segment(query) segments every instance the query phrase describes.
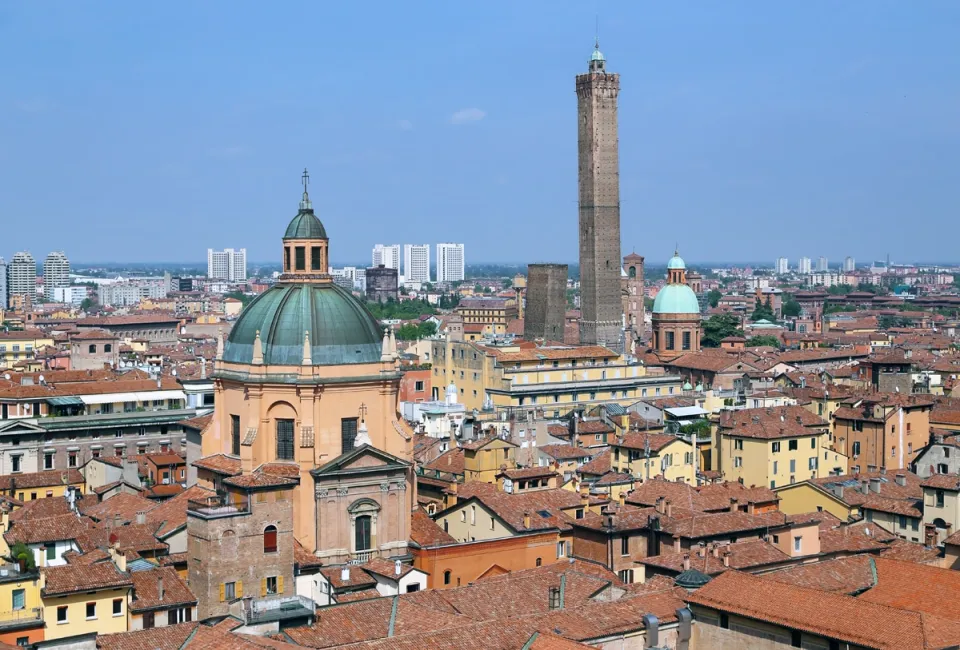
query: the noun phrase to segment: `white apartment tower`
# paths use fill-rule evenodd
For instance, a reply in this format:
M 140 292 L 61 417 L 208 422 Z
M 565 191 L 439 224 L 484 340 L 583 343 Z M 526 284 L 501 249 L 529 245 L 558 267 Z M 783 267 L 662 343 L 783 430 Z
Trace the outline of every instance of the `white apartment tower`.
M 387 268 L 391 268 L 400 270 L 400 244 L 388 245 L 378 244 L 374 246 L 372 253 L 372 266 L 375 267 L 382 265 Z
M 817 272 L 825 272 L 829 270 L 828 259 L 824 256 L 820 256 L 818 259 L 816 268 Z
M 21 251 L 14 254 L 7 268 L 7 296 L 26 295 L 32 299 L 36 298 L 36 261 L 30 253 Z
M 778 275 L 786 275 L 789 271 L 788 258 L 784 257 L 781 257 L 776 260 L 775 273 Z
M 812 268 L 811 259 L 807 257 L 801 257 L 798 262 L 797 271 L 800 274 L 808 274 L 812 272 Z
M 441 243 L 437 245 L 437 282 L 454 282 L 464 280 L 465 276 L 464 251 L 464 245 L 455 243 Z
M 844 272 L 854 272 L 856 267 L 855 263 L 855 259 L 851 256 L 847 256 L 845 259 L 843 268 Z
M 8 304 L 7 299 L 8 292 L 7 289 L 7 265 L 4 259 L 0 256 L 0 310 L 6 309 Z
M 414 244 L 405 244 L 403 250 L 403 274 L 406 281 L 421 282 L 430 282 L 430 248 L 429 244 L 416 245 Z
M 236 249 L 229 248 L 221 251 L 216 251 L 208 248 L 208 264 L 207 277 L 211 279 L 220 279 L 232 282 L 245 281 L 247 277 L 246 248 Z
M 68 287 L 70 284 L 69 272 L 70 274 L 70 264 L 68 259 L 64 253 L 55 251 L 48 254 L 43 264 L 44 290 L 46 296 L 53 296 L 53 289 Z

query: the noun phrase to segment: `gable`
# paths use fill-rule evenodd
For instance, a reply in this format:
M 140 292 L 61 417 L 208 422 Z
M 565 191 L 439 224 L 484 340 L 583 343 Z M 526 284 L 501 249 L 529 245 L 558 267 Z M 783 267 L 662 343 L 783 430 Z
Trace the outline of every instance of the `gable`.
M 495 577 L 509 573 L 511 572 L 498 564 L 493 564 L 477 577 L 476 580 L 482 580 L 487 578 Z
M 11 434 L 29 434 L 34 433 L 38 434 L 45 433 L 45 429 L 32 423 L 17 419 L 9 420 L 0 424 L 0 434 L 8 435 Z
M 328 476 L 343 474 L 354 474 L 387 470 L 405 470 L 411 464 L 370 445 L 361 445 L 360 447 L 345 453 L 317 469 L 311 470 L 311 474 L 315 477 Z

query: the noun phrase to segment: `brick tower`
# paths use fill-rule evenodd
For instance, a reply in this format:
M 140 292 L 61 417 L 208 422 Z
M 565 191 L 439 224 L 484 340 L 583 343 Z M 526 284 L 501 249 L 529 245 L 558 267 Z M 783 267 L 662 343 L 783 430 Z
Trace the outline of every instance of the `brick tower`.
M 580 341 L 585 344 L 597 344 L 618 349 L 621 343 L 622 313 L 620 282 L 620 212 L 617 102 L 619 90 L 619 75 L 606 72 L 604 58 L 597 43 L 589 63 L 588 72 L 576 76 L 576 90 L 578 101 L 579 249 L 582 317 L 580 323 Z

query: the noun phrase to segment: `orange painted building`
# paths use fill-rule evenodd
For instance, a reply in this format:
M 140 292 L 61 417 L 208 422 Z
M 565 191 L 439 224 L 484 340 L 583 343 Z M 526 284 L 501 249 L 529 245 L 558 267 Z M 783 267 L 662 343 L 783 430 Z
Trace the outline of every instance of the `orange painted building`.
M 421 402 L 431 400 L 431 369 L 419 369 L 417 370 L 404 370 L 400 382 L 399 397 L 399 401 L 404 402 Z
M 428 574 L 427 589 L 443 589 L 466 585 L 480 578 L 552 564 L 558 560 L 558 532 L 553 529 L 543 532 L 485 541 L 446 544 L 413 548 L 414 567 Z

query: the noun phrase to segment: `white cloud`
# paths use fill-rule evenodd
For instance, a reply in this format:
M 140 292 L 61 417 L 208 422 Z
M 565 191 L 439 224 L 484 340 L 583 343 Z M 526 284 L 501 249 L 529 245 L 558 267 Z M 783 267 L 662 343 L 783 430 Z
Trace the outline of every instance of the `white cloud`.
M 414 127 L 412 122 L 406 119 L 402 119 L 397 122 L 397 126 L 402 130 L 406 131 L 413 130 Z
M 486 117 L 486 112 L 478 108 L 467 108 L 455 112 L 450 118 L 450 124 L 459 125 L 480 121 Z

